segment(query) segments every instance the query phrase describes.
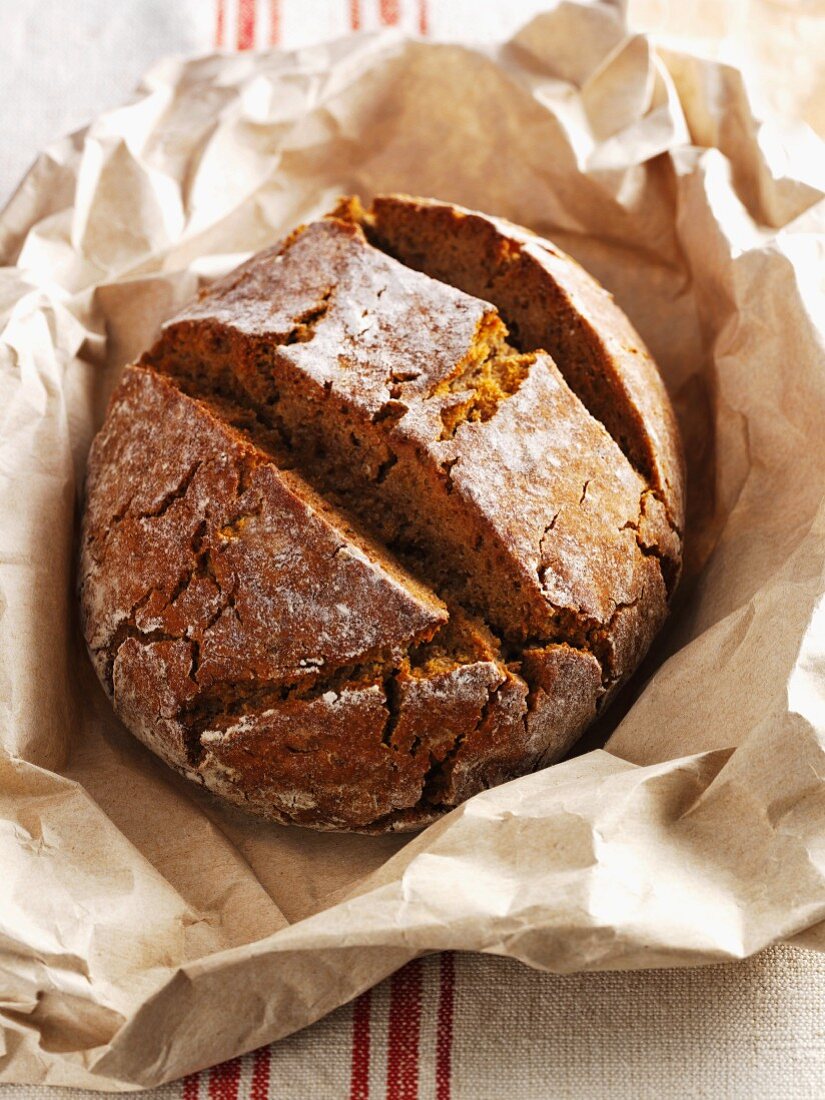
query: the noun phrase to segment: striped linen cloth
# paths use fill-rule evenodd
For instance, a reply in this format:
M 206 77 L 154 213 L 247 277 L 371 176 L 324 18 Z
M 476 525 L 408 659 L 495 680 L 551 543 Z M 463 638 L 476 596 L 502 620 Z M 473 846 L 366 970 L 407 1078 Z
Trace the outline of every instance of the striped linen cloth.
M 773 949 L 742 963 L 690 969 L 557 976 L 535 972 L 513 961 L 465 954 L 432 956 L 415 962 L 351 1004 L 277 1044 L 142 1094 L 149 1100 L 696 1100 L 822 1100 L 825 1090 L 825 955 L 785 947 Z M 96 1093 L 36 1086 L 0 1086 L 0 1100 L 94 1100 Z
M 825 1093 L 825 955 L 779 947 L 743 963 L 689 970 L 559 976 L 536 973 L 508 960 L 449 953 L 418 960 L 319 1023 L 278 1043 L 149 1092 L 157 1100 L 410 1100 L 534 1100 L 612 1098 L 821 1098 Z M 176 0 L 172 5 L 163 0 L 87 0 L 76 6 L 57 0 L 18 0 L 4 8 L 5 35 L 0 138 L 9 154 L 0 170 L 0 197 L 6 196 L 37 147 L 128 95 L 139 74 L 163 54 L 305 45 L 348 32 L 394 26 L 429 37 L 502 38 L 546 5 L 539 0 Z M 96 1094 L 36 1086 L 0 1085 L 0 1100 L 80 1100 Z M 93 73 L 81 67 L 91 42 L 97 46 Z

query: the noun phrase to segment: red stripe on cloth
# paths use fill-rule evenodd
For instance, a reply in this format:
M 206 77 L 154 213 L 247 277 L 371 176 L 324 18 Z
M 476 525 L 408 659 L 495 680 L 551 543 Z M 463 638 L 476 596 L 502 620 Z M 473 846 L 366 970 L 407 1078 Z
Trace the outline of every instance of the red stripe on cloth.
M 279 44 L 281 36 L 281 11 L 280 0 L 269 0 L 269 45 L 275 45 Z
M 379 0 L 379 16 L 380 20 L 383 25 L 391 26 L 395 25 L 399 22 L 400 12 L 400 5 L 399 0 Z
M 361 9 L 360 0 L 349 0 L 350 24 L 353 31 L 361 30 Z
M 256 0 L 238 0 L 237 29 L 237 50 L 245 50 L 253 48 L 255 44 L 255 28 Z
M 252 1073 L 249 1096 L 250 1100 L 267 1100 L 269 1093 L 271 1057 L 270 1047 L 263 1047 L 255 1052 Z
M 418 27 L 419 33 L 423 36 L 429 35 L 429 23 L 428 0 L 418 0 Z
M 418 1070 L 423 968 L 421 960 L 414 960 L 393 975 L 391 981 L 388 1031 L 386 1100 L 418 1100 Z
M 215 27 L 215 46 L 222 47 L 225 43 L 225 0 L 216 0 Z
M 237 1100 L 241 1074 L 241 1058 L 235 1058 L 213 1067 L 210 1071 L 208 1090 L 209 1100 Z
M 369 1100 L 370 1039 L 371 991 L 367 990 L 354 1001 L 352 1011 L 352 1060 L 351 1065 L 350 1100 Z
M 198 1100 L 200 1085 L 200 1073 L 193 1073 L 184 1078 L 182 1084 L 182 1100 Z
M 443 952 L 440 957 L 440 983 L 437 1016 L 436 1049 L 436 1100 L 450 1100 L 451 1096 L 452 1053 L 454 1008 L 455 970 L 454 957 L 452 952 Z

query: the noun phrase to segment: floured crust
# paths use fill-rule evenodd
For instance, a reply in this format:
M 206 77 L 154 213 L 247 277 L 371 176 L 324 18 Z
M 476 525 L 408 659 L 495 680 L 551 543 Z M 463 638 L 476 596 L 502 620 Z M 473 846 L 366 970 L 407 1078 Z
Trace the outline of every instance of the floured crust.
M 431 636 L 448 618 L 442 602 L 327 507 L 293 471 L 282 471 L 200 405 L 153 371 L 130 366 L 90 456 L 83 547 L 82 603 L 86 636 L 99 671 L 106 676 L 118 646 L 126 636 L 183 639 L 192 654 L 193 678 L 201 689 L 240 682 L 296 683 L 326 668 L 349 664 L 379 654 L 399 656 L 415 643 Z
M 543 349 L 552 354 L 568 383 L 621 446 L 635 468 L 643 474 L 666 511 L 670 535 L 657 523 L 657 534 L 670 540 L 674 561 L 680 552 L 672 539 L 683 532 L 685 501 L 684 464 L 676 420 L 658 370 L 641 338 L 609 293 L 574 260 L 548 241 L 508 221 L 437 200 L 399 195 L 378 196 L 370 211 L 364 211 L 356 201 L 344 199 L 337 213 L 365 227 L 373 240 L 406 264 L 497 305 L 522 350 Z
M 572 261 L 515 227 L 438 203 L 386 196 L 368 213 L 354 200 L 243 265 L 172 320 L 141 366 L 128 368 L 90 455 L 81 549 L 81 600 L 84 631 L 99 674 L 127 726 L 166 762 L 223 797 L 273 820 L 319 828 L 377 832 L 420 827 L 477 791 L 560 758 L 638 664 L 663 621 L 681 562 L 681 460 L 668 403 L 652 363 L 634 373 L 610 347 L 628 344 L 627 319 L 615 322 L 585 273 L 570 275 L 570 299 L 601 340 L 602 370 L 625 412 L 609 424 L 536 338 L 542 309 L 559 311 L 540 279 L 561 278 L 533 254 L 547 248 L 564 275 Z M 466 283 L 470 268 L 489 290 L 513 275 L 490 268 L 491 245 L 516 254 L 531 307 L 512 317 Z M 417 218 L 423 227 L 414 257 L 403 253 Z

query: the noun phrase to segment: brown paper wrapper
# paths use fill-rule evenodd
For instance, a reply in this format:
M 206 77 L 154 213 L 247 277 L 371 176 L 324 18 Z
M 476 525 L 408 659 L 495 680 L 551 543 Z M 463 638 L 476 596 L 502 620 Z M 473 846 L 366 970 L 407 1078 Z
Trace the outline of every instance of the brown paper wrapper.
M 0 975 L 0 1079 L 116 1090 L 159 1083 L 278 1038 L 315 1020 L 420 953 L 449 948 L 504 954 L 553 972 L 686 965 L 743 957 L 779 940 L 821 945 L 825 918 L 825 364 L 821 297 L 823 208 L 815 174 L 825 160 L 812 135 L 791 137 L 752 118 L 737 70 L 655 47 L 625 30 L 616 9 L 567 3 L 540 17 L 497 51 L 369 35 L 310 50 L 165 62 L 149 73 L 135 100 L 41 156 L 1 217 L 0 333 L 0 736 Z M 511 218 L 557 240 L 613 291 L 657 357 L 680 413 L 691 469 L 689 569 L 671 622 L 604 747 L 480 795 L 414 839 L 320 835 L 262 824 L 224 806 L 164 768 L 118 724 L 91 670 L 78 632 L 74 590 L 74 538 L 86 451 L 119 372 L 196 288 L 346 193 L 389 190 L 437 196 Z

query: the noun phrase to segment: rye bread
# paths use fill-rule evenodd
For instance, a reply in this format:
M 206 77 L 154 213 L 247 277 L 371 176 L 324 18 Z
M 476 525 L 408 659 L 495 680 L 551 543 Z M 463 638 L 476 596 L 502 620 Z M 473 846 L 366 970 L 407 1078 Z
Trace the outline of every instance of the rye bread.
M 81 547 L 80 584 L 84 632 L 99 675 L 125 725 L 168 763 L 221 796 L 273 820 L 318 828 L 384 831 L 421 827 L 475 792 L 560 758 L 634 671 L 662 623 L 680 571 L 683 481 L 678 435 L 664 388 L 642 342 L 612 301 L 573 261 L 522 229 L 445 204 L 386 195 L 367 212 L 353 199 L 244 264 L 171 320 L 138 365 L 127 368 L 90 455 Z

